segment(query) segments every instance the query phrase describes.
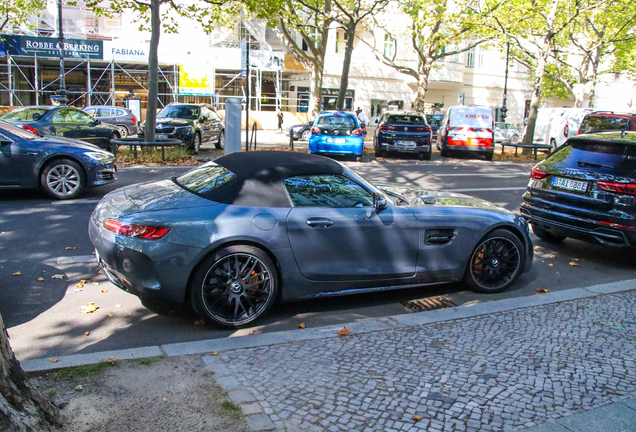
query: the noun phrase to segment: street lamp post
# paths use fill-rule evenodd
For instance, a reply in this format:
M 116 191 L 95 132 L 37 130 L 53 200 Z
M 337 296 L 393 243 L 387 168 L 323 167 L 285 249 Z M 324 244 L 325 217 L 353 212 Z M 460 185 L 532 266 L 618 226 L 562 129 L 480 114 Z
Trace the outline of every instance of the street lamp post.
M 58 23 L 59 55 L 59 68 L 60 66 L 59 79 L 60 83 L 57 95 L 51 97 L 51 99 L 61 105 L 65 105 L 68 101 L 67 96 L 67 92 L 65 82 L 64 52 L 64 36 L 63 32 L 62 11 L 62 0 L 57 0 L 58 6 Z
M 507 44 L 506 58 L 505 77 L 503 95 L 503 104 L 501 112 L 501 118 L 502 122 L 505 122 L 507 115 L 507 86 L 508 82 L 509 62 L 509 52 L 510 44 L 508 41 Z

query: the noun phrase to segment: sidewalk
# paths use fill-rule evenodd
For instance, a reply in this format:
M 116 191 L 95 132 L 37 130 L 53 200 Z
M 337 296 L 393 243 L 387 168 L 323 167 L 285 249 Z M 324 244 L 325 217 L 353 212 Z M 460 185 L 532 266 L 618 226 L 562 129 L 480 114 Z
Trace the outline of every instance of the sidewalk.
M 160 356 L 201 355 L 201 367 L 213 372 L 217 383 L 227 390 L 231 400 L 240 406 L 251 430 L 303 431 L 528 431 L 636 431 L 636 317 L 636 279 L 616 283 L 351 323 L 348 336 L 337 336 L 338 326 L 175 344 L 114 352 L 69 356 L 51 364 L 47 359 L 23 361 L 21 366 L 28 371 L 43 370 L 97 362 L 112 357 L 121 359 Z

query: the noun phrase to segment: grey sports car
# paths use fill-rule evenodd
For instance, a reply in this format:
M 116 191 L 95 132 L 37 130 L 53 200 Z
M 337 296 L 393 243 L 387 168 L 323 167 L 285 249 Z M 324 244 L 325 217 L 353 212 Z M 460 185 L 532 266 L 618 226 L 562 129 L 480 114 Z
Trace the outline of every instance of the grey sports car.
M 336 161 L 316 155 L 273 151 L 229 154 L 172 179 L 129 186 L 112 192 L 104 197 L 94 210 L 89 225 L 90 238 L 96 249 L 98 262 L 113 283 L 149 303 L 165 302 L 190 303 L 199 315 L 221 326 L 236 327 L 246 325 L 265 313 L 276 301 L 392 289 L 465 280 L 470 289 L 485 293 L 499 292 L 510 286 L 520 274 L 531 267 L 533 250 L 524 219 L 486 201 L 458 194 L 424 191 L 397 185 L 375 186 Z

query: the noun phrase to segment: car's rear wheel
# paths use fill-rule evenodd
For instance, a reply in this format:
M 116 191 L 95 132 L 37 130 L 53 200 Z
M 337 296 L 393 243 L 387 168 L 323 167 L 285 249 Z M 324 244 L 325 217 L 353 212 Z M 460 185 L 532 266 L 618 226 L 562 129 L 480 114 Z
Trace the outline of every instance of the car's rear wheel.
M 302 137 L 301 135 L 302 140 L 309 141 L 309 140 L 311 136 L 311 130 L 309 129 L 302 132 Z
M 219 250 L 204 260 L 194 273 L 191 286 L 191 300 L 193 308 L 202 317 L 210 320 L 216 324 L 228 328 L 237 328 L 251 323 L 269 310 L 276 300 L 278 293 L 278 273 L 275 265 L 266 253 L 255 247 L 244 245 L 234 245 Z
M 486 152 L 484 155 L 486 161 L 492 161 L 492 160 L 494 156 L 494 150 L 493 150 Z
M 465 281 L 472 291 L 483 293 L 494 293 L 502 291 L 509 287 L 516 279 L 522 269 L 522 255 L 523 247 L 521 241 L 510 231 L 500 229 L 494 231 L 483 238 L 473 252 L 470 259 L 465 277 Z
M 48 195 L 56 199 L 73 199 L 79 196 L 85 187 L 86 183 L 84 172 L 80 165 L 72 160 L 64 159 L 60 159 L 49 163 L 43 171 L 41 175 L 41 184 Z
M 219 137 L 217 143 L 215 143 L 215 147 L 218 149 L 224 149 L 225 143 L 224 131 L 221 131 L 219 135 Z
M 119 129 L 120 135 L 122 138 L 126 138 L 129 134 L 127 127 L 124 125 L 117 125 L 117 126 Z
M 536 236 L 545 241 L 551 243 L 557 243 L 561 242 L 567 238 L 566 236 L 557 235 L 550 232 L 540 227 L 535 224 L 531 223 L 532 230 Z
M 512 136 L 510 140 L 511 143 L 515 143 L 515 144 L 519 142 L 519 136 L 515 134 L 515 135 Z

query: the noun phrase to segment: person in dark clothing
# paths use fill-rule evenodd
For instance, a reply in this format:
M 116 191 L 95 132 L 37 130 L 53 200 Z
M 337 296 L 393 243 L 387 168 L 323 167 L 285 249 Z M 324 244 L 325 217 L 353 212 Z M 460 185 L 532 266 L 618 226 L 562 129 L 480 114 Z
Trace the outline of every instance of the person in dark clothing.
M 278 123 L 278 131 L 282 132 L 283 119 L 283 115 L 282 111 L 279 110 L 278 115 L 277 113 Z

